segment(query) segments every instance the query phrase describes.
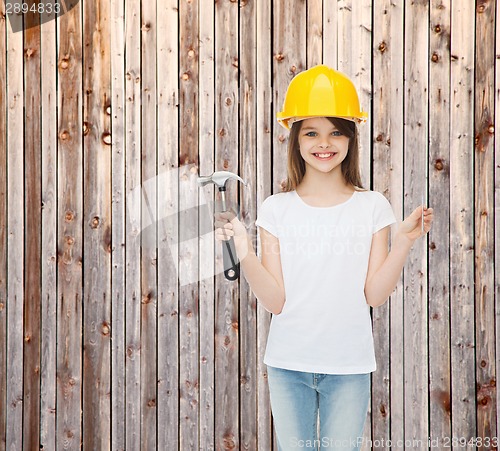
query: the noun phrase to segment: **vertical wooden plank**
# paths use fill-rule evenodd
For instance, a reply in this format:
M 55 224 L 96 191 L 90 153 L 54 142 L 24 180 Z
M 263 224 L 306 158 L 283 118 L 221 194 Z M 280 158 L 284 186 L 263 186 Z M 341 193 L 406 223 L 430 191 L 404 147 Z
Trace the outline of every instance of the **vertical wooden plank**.
M 171 0 L 158 4 L 157 19 L 157 67 L 158 109 L 158 216 L 160 225 L 158 231 L 158 335 L 157 339 L 158 375 L 157 449 L 179 449 L 178 427 L 179 421 L 178 392 L 179 380 L 178 375 L 179 363 L 178 346 L 178 280 L 174 257 L 171 251 L 171 239 L 175 236 L 178 242 L 177 200 L 178 196 L 178 161 L 178 85 L 179 81 L 178 58 L 178 0 Z
M 24 221 L 24 194 L 23 190 L 24 180 L 23 149 L 24 145 L 23 106 L 24 93 L 23 88 L 23 39 L 22 32 L 14 32 L 8 25 L 7 30 L 7 128 L 16 132 L 7 134 L 7 264 L 8 272 L 7 295 L 7 368 L 6 377 L 7 381 L 6 406 L 6 449 L 22 449 L 23 399 L 23 313 Z
M 272 109 L 272 74 L 270 67 L 272 60 L 272 2 L 258 2 L 256 4 L 257 23 L 256 58 L 256 147 L 257 151 L 255 175 L 257 184 L 255 193 L 257 202 L 256 215 L 263 201 L 271 194 L 272 186 L 272 167 L 271 163 L 272 149 L 272 129 L 279 126 L 276 121 Z M 259 451 L 272 449 L 272 417 L 270 407 L 269 391 L 267 381 L 267 369 L 263 361 L 269 329 L 271 315 L 258 301 L 257 308 L 257 412 L 258 419 L 257 430 L 257 447 Z M 260 236 L 256 236 L 257 231 L 254 224 L 248 231 L 252 233 L 252 242 L 255 247 L 257 255 L 261 258 Z
M 373 189 L 386 195 L 390 184 L 390 175 L 391 151 L 390 142 L 391 110 L 391 65 L 390 52 L 392 44 L 391 35 L 391 5 L 390 0 L 376 0 L 373 6 L 374 12 L 373 33 L 373 72 L 378 75 L 373 78 L 373 174 Z M 386 442 L 390 437 L 390 419 L 391 415 L 390 400 L 390 342 L 389 315 L 390 303 L 397 301 L 391 299 L 382 306 L 372 309 L 373 331 L 377 365 L 377 370 L 372 374 L 371 423 L 372 437 L 365 427 L 365 435 L 373 440 Z M 370 172 L 365 174 L 370 177 Z M 371 421 L 367 421 L 367 427 Z
M 41 191 L 40 180 L 41 176 L 40 107 L 40 36 L 39 17 L 32 14 L 26 14 L 24 19 L 25 23 L 24 64 L 25 96 L 25 141 L 24 148 L 25 174 L 30 174 L 25 179 L 25 249 L 24 310 L 24 372 L 23 401 L 24 410 L 23 433 L 23 449 L 30 450 L 39 448 L 40 402 L 40 331 L 41 275 L 40 271 L 41 221 L 40 209 L 41 201 Z
M 474 58 L 474 20 L 474 2 L 451 2 L 451 89 L 450 146 L 453 150 L 450 154 L 450 226 L 451 278 L 451 347 L 452 383 L 452 436 L 470 438 L 476 435 L 475 382 L 474 292 L 473 213 L 473 167 L 473 137 L 474 106 L 473 108 Z
M 451 401 L 450 326 L 449 316 L 450 310 L 449 287 L 448 283 L 450 270 L 449 249 L 443 239 L 448 233 L 448 222 L 436 219 L 429 234 L 429 392 L 429 429 L 431 440 L 441 440 L 445 437 L 451 437 Z M 450 28 L 451 12 L 449 0 L 431 1 L 429 37 L 430 41 L 429 84 L 429 160 L 428 168 L 429 178 L 429 205 L 435 209 L 439 206 L 439 218 L 449 218 L 449 188 L 450 134 L 449 122 L 450 108 Z
M 496 349 L 500 351 L 500 272 L 498 268 L 500 268 L 500 240 L 495 239 L 494 259 L 495 265 L 495 330 L 496 334 L 495 339 L 496 345 Z M 500 33 L 496 33 L 495 52 L 495 88 L 494 132 L 500 130 Z M 495 230 L 500 230 L 500 144 L 498 140 L 498 135 L 494 135 L 494 141 L 495 163 L 494 173 L 495 193 L 495 222 L 494 224 Z M 495 19 L 495 24 L 497 27 L 500 20 L 500 0 L 497 0 L 495 8 L 496 12 Z M 498 375 L 500 371 L 500 352 L 496 351 L 496 371 Z M 496 397 L 497 409 L 500 404 L 500 390 L 496 389 Z M 497 414 L 496 424 L 497 432 L 500 431 L 500 415 Z
M 198 192 L 196 178 L 199 142 L 198 137 L 198 99 L 199 95 L 198 84 L 198 67 L 199 55 L 196 50 L 199 42 L 199 5 L 197 0 L 183 0 L 180 4 L 180 15 L 179 24 L 180 34 L 179 59 L 181 79 L 179 96 L 180 110 L 179 182 L 179 227 L 180 237 L 198 236 L 198 218 L 187 214 L 189 209 L 198 204 Z M 198 324 L 199 318 L 197 280 L 199 272 L 197 255 L 199 246 L 195 241 L 180 238 L 179 247 L 179 275 L 180 279 L 179 298 L 179 349 L 180 355 L 179 366 L 179 397 L 180 449 L 190 449 L 199 447 L 199 334 Z
M 476 3 L 476 42 L 485 44 L 475 46 L 475 81 L 474 85 L 475 103 L 474 135 L 475 139 L 475 167 L 474 171 L 475 189 L 474 205 L 475 209 L 475 285 L 476 313 L 475 317 L 476 327 L 476 371 L 477 429 L 476 433 L 478 437 L 497 437 L 496 418 L 496 380 L 495 359 L 494 268 L 491 263 L 491 254 L 494 247 L 494 182 L 493 178 L 494 156 L 493 140 L 494 84 L 494 73 L 495 51 L 493 44 L 495 37 L 495 1 L 481 0 Z M 482 445 L 478 449 L 489 449 L 490 446 Z M 471 41 L 473 34 L 471 29 Z
M 337 68 L 338 52 L 338 15 L 337 2 L 329 0 L 323 0 L 323 56 L 322 63 L 333 68 Z
M 41 25 L 40 61 L 41 115 L 41 223 L 42 232 L 41 239 L 41 315 L 40 414 L 40 446 L 44 449 L 56 449 L 56 377 L 57 283 L 57 177 L 57 105 L 56 80 L 57 66 L 56 43 L 56 25 L 55 16 Z
M 391 84 L 389 93 L 391 106 L 389 137 L 386 142 L 390 147 L 391 165 L 394 176 L 390 179 L 391 204 L 398 220 L 403 220 L 403 174 L 404 124 L 403 108 L 404 102 L 404 39 L 391 39 L 389 47 L 389 58 L 391 62 L 390 75 Z M 404 291 L 403 280 L 401 276 L 391 296 L 390 305 L 390 348 L 391 352 L 390 371 L 390 398 L 391 402 L 390 413 L 390 422 L 391 440 L 396 443 L 400 440 L 404 440 L 404 363 L 403 336 L 404 310 L 403 295 Z M 404 0 L 391 1 L 389 12 L 390 16 L 390 36 L 404 37 Z M 378 43 L 374 41 L 374 47 Z
M 238 317 L 238 303 L 239 295 L 238 284 L 227 281 L 221 271 L 216 278 L 215 347 L 215 378 L 216 382 L 215 413 L 215 435 L 216 449 L 239 449 L 240 444 L 239 429 L 239 370 L 238 366 L 239 350 Z M 223 169 L 238 174 L 238 104 L 239 100 L 238 91 L 238 37 L 239 33 L 238 18 L 238 2 L 218 1 L 215 6 L 215 42 L 216 46 L 215 63 L 216 82 L 215 93 L 216 109 L 215 126 L 216 132 L 215 153 L 216 169 Z M 226 199 L 227 207 L 235 206 L 237 201 L 238 183 L 230 180 L 227 185 Z M 222 260 L 222 246 L 218 245 L 216 249 L 218 259 L 216 269 L 221 268 Z M 218 192 L 216 198 L 220 200 Z
M 255 178 L 256 172 L 256 94 L 256 8 L 255 1 L 251 0 L 240 3 L 240 18 L 239 47 L 240 59 L 239 63 L 240 73 L 239 85 L 240 111 L 240 127 L 239 140 L 241 177 L 250 184 L 246 186 L 236 182 L 233 186 L 239 188 L 241 193 L 240 214 L 240 220 L 246 225 L 249 234 L 253 232 L 250 226 L 251 219 L 255 217 L 255 210 L 253 188 L 252 182 Z M 244 277 L 240 277 L 240 319 L 239 325 L 240 337 L 240 446 L 240 450 L 257 450 L 257 405 L 256 401 L 258 384 L 256 368 L 257 360 L 257 312 L 256 305 L 257 301 Z
M 306 4 L 305 0 L 299 0 L 293 10 L 283 2 L 278 1 L 274 6 L 273 22 L 273 97 L 274 101 L 273 120 L 273 170 L 273 193 L 281 191 L 285 184 L 287 171 L 286 166 L 287 144 L 288 134 L 285 129 L 275 122 L 277 112 L 282 110 L 284 100 L 287 88 L 292 78 L 297 74 L 306 69 Z M 290 39 L 291 35 L 295 39 Z
M 125 450 L 126 436 L 125 425 L 126 410 L 125 385 L 125 361 L 126 357 L 125 340 L 125 307 L 129 300 L 126 296 L 126 229 L 126 220 L 125 149 L 125 64 L 125 37 L 124 2 L 117 0 L 111 0 L 110 9 L 110 75 L 111 105 L 107 107 L 107 113 L 111 114 L 111 188 L 112 192 L 111 203 L 111 291 L 111 418 L 110 430 L 112 450 Z
M 200 36 L 199 59 L 199 169 L 200 175 L 210 174 L 214 172 L 215 143 L 215 88 L 214 84 L 215 70 L 214 58 L 215 30 L 215 3 L 201 1 L 199 5 Z M 200 278 L 199 309 L 200 318 L 205 318 L 200 323 L 200 388 L 200 449 L 215 450 L 215 426 L 214 422 L 215 414 L 215 369 L 214 324 L 215 318 L 214 277 Z M 212 233 L 200 236 L 200 268 L 206 268 L 208 274 L 215 275 L 215 245 L 218 245 Z M 207 203 L 213 202 L 216 187 L 211 184 L 204 186 L 200 194 L 200 204 L 203 195 Z M 213 228 L 213 219 L 200 216 L 200 230 L 202 222 L 209 222 Z M 201 209 L 201 215 L 205 215 L 205 210 Z M 213 212 L 213 208 L 207 210 Z
M 372 120 L 370 112 L 371 110 L 372 88 L 372 73 L 371 69 L 372 61 L 372 26 L 371 22 L 372 18 L 372 0 L 359 0 L 352 3 L 351 33 L 352 41 L 350 45 L 348 58 L 351 62 L 349 75 L 356 87 L 358 94 L 362 110 L 367 111 L 368 115 L 367 121 L 359 126 L 360 167 L 361 177 L 368 186 L 370 182 L 370 172 L 371 126 Z M 346 45 L 350 44 L 346 41 Z
M 134 195 L 138 187 L 140 192 L 141 176 L 141 61 L 140 45 L 141 41 L 140 28 L 140 3 L 130 0 L 125 2 L 125 90 L 126 94 L 125 115 L 126 124 L 125 157 L 127 199 L 126 248 L 126 296 L 125 315 L 126 319 L 125 330 L 126 354 L 125 368 L 126 430 L 126 438 L 125 449 L 141 450 L 141 362 L 142 358 L 141 339 L 141 253 L 139 234 L 141 227 L 141 197 Z
M 337 50 L 338 54 L 337 69 L 347 75 L 352 79 L 354 75 L 353 71 L 352 58 L 351 54 L 352 50 L 353 29 L 352 24 L 352 6 L 353 0 L 338 0 L 337 23 L 338 34 L 337 37 Z
M 323 57 L 323 44 L 322 40 L 323 34 L 323 0 L 307 0 L 307 46 L 306 50 L 307 56 L 307 66 L 308 68 L 322 63 Z
M 59 34 L 58 115 L 58 201 L 58 254 L 57 361 L 57 449 L 73 449 L 79 446 L 82 440 L 81 430 L 82 348 L 82 234 L 83 224 L 82 215 L 83 211 L 82 172 L 82 73 L 81 23 L 80 8 L 74 8 L 59 18 Z
M 147 2 L 141 2 L 141 109 L 142 113 L 141 134 L 141 174 L 143 191 L 142 204 L 142 230 L 145 230 L 145 224 L 150 224 L 148 230 L 148 237 L 153 237 L 146 246 L 145 240 L 141 239 L 141 376 L 141 450 L 147 450 L 156 449 L 157 389 L 157 359 L 156 355 L 157 305 L 157 240 L 156 236 L 157 222 L 157 194 L 156 177 L 157 173 L 156 114 L 156 33 L 156 2 Z
M 83 99 L 83 142 L 85 151 L 83 181 L 84 202 L 83 207 L 84 262 L 83 337 L 83 447 L 91 449 L 110 449 L 110 365 L 110 345 L 111 309 L 110 298 L 111 258 L 111 203 L 110 178 L 111 174 L 110 147 L 111 142 L 110 117 L 110 66 L 109 27 L 110 6 L 109 1 L 99 1 L 83 3 L 83 31 L 84 35 L 83 58 L 83 87 L 85 95 Z
M 6 39 L 6 29 L 9 23 L 5 20 L 0 20 L 0 71 L 0 105 L 4 106 L 0 110 L 0 405 L 7 406 L 7 297 L 7 254 L 8 250 L 7 245 L 8 221 L 7 213 L 8 209 L 7 188 L 8 184 L 7 175 L 7 163 L 8 159 L 7 146 L 7 109 L 4 105 L 7 105 L 7 51 L 8 45 Z M 2 408 L 0 411 L 0 450 L 6 449 L 6 432 L 7 415 L 8 409 Z M 3 1 L 0 5 L 0 17 L 5 17 L 5 4 Z
M 428 1 L 420 0 L 405 4 L 405 121 L 404 134 L 405 138 L 404 155 L 404 217 L 411 213 L 421 202 L 421 195 L 425 186 L 425 167 L 428 145 L 427 137 L 428 133 L 427 125 L 428 121 L 427 107 L 428 97 L 428 21 L 423 19 L 428 17 Z M 405 265 L 404 274 L 405 297 L 404 304 L 404 344 L 405 348 L 404 361 L 405 397 L 404 427 L 405 440 L 420 439 L 428 436 L 428 409 L 427 326 L 427 308 L 425 270 L 425 240 L 420 240 L 412 249 Z

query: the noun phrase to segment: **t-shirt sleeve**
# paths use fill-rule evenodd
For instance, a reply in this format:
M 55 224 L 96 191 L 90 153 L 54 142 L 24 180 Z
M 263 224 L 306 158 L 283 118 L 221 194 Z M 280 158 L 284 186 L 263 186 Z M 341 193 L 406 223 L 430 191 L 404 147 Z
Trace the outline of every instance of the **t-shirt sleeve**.
M 376 201 L 376 205 L 374 211 L 373 225 L 372 234 L 389 225 L 397 222 L 396 218 L 391 205 L 387 199 L 383 194 L 377 192 Z
M 277 232 L 275 216 L 275 212 L 273 208 L 273 201 L 272 196 L 270 196 L 264 200 L 264 201 L 258 209 L 257 218 L 255 224 L 265 229 L 273 235 L 277 237 Z

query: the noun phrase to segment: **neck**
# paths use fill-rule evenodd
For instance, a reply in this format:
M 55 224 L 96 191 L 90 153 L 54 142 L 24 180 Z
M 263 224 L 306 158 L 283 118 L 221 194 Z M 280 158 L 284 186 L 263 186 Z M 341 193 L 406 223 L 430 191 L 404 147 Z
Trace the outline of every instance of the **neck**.
M 305 192 L 316 193 L 343 193 L 347 191 L 352 191 L 352 186 L 346 183 L 345 178 L 344 179 L 340 166 L 327 173 L 315 170 L 312 168 L 306 168 L 306 172 L 302 180 L 299 185 L 301 190 Z

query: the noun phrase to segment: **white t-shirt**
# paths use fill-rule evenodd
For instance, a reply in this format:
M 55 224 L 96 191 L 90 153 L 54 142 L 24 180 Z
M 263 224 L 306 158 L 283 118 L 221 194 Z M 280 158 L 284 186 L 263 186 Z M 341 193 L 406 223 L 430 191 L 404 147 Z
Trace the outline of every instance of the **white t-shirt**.
M 279 239 L 281 259 L 286 300 L 281 313 L 272 317 L 264 360 L 267 365 L 293 370 L 331 374 L 355 374 L 375 371 L 376 366 L 370 312 L 370 307 L 366 302 L 364 290 L 373 233 L 397 221 L 390 203 L 381 193 L 374 191 L 356 191 L 347 201 L 332 207 L 314 207 L 306 204 L 295 191 L 276 193 L 265 199 L 259 210 L 256 225 L 264 228 Z

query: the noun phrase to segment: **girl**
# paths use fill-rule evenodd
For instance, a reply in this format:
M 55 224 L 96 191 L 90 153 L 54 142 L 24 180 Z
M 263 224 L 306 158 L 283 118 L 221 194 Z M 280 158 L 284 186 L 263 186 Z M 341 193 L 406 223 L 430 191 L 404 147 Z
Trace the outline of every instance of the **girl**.
M 288 177 L 285 191 L 270 196 L 260 206 L 256 223 L 260 227 L 261 261 L 257 258 L 245 227 L 232 212 L 216 213 L 216 240 L 233 239 L 242 271 L 257 299 L 273 314 L 264 359 L 268 372 L 271 407 L 279 449 L 285 451 L 296 449 L 304 450 L 331 449 L 356 450 L 361 446 L 370 393 L 370 374 L 376 367 L 369 308 L 382 305 L 394 289 L 413 243 L 429 231 L 433 220 L 433 209 L 419 206 L 397 228 L 388 253 L 389 226 L 396 221 L 391 205 L 381 193 L 364 189 L 361 182 L 358 161 L 359 155 L 356 123 L 365 120 L 367 114 L 360 111 L 358 97 L 353 84 L 344 74 L 322 65 L 300 73 L 291 81 L 286 94 L 283 112 L 278 113 L 278 122 L 290 131 L 288 146 Z

